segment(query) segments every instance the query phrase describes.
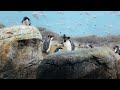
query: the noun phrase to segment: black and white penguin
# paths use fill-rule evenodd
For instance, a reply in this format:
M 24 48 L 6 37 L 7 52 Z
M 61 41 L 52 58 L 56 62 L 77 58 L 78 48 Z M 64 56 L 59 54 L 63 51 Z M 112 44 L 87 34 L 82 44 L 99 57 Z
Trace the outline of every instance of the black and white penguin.
M 25 16 L 22 21 L 23 24 L 24 22 L 24 25 L 29 26 L 31 25 L 31 22 L 29 18 Z
M 114 49 L 114 52 L 119 54 L 120 56 L 120 50 L 119 46 L 116 46 L 112 49 Z

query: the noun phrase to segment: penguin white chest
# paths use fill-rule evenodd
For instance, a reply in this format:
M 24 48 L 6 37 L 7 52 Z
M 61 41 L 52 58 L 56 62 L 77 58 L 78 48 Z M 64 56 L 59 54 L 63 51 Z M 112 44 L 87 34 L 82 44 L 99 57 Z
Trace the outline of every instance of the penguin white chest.
M 73 50 L 72 49 L 70 41 L 67 40 L 64 44 L 64 45 L 67 49 L 69 51 Z

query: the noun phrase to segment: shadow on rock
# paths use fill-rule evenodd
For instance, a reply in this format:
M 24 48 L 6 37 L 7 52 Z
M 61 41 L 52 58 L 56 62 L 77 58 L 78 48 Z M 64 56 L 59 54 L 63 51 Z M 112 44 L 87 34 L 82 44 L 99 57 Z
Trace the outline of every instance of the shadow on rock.
M 84 50 L 70 52 L 58 54 L 54 54 L 53 56 L 49 56 L 45 58 L 46 59 L 42 61 L 37 70 L 37 76 L 36 74 L 37 79 L 115 79 L 119 78 L 118 75 L 119 73 L 118 68 L 117 68 L 120 56 L 116 55 L 110 48 L 104 47 L 100 47 L 102 48 L 86 49 L 82 49 Z

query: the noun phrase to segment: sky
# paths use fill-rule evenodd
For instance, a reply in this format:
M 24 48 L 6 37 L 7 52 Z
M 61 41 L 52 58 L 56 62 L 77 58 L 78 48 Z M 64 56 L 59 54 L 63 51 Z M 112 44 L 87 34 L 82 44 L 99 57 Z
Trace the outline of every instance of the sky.
M 66 34 L 66 35 L 75 37 L 78 36 L 83 36 L 94 35 L 98 36 L 115 35 L 120 35 L 120 11 L 0 11 L 0 23 L 3 23 L 6 27 L 17 25 L 22 25 L 21 20 L 22 22 L 23 17 L 25 16 L 29 17 L 31 21 L 31 25 L 37 27 L 43 27 L 49 30 L 59 34 L 61 35 Z

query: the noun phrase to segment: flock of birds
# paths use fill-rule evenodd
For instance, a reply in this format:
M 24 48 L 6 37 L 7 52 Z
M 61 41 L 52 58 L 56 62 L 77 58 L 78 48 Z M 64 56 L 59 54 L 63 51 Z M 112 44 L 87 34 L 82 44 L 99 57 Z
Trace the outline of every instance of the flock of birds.
M 57 41 L 59 40 L 54 40 L 54 36 L 50 35 L 47 36 L 49 37 L 46 37 L 43 41 L 43 46 L 42 44 L 43 48 L 42 46 L 42 52 L 48 54 L 46 55 L 51 54 L 58 52 L 59 53 L 60 52 L 75 51 L 80 49 L 81 48 L 94 48 L 94 46 L 90 44 L 84 44 L 86 45 L 80 44 L 77 42 L 71 41 L 71 37 L 65 35 L 65 34 L 60 38 L 63 40 Z
M 44 11 L 33 11 L 32 15 L 34 18 L 38 20 L 39 19 L 42 17 L 47 18 L 47 13 Z M 64 47 L 65 45 L 68 51 L 72 50 L 72 46 L 74 46 L 74 44 L 72 44 L 71 48 L 69 45 L 72 43 L 67 41 L 69 41 L 69 40 L 68 36 L 67 38 L 63 38 L 63 43 L 62 44 Z M 70 29 L 73 27 L 69 25 L 66 25 L 64 21 L 61 22 L 57 22 L 53 24 L 49 23 L 51 24 L 47 23 L 46 25 L 50 27 L 50 26 L 57 25 L 65 25 L 66 27 L 66 29 Z M 92 14 L 91 15 L 91 11 L 81 11 L 77 13 L 80 15 L 88 15 L 92 17 L 92 19 L 97 19 L 97 16 Z M 104 25 L 104 28 L 108 28 L 110 30 L 106 31 L 103 32 L 107 33 L 109 35 L 110 35 L 112 34 L 108 31 L 111 30 L 114 28 L 114 25 L 110 24 L 111 25 Z M 115 15 L 120 16 L 120 11 L 109 11 L 106 13 L 112 14 L 110 15 Z M 120 47 L 119 46 L 115 46 L 114 49 L 115 53 L 118 53 L 120 56 Z M 60 15 L 64 15 L 65 13 L 65 11 L 56 11 L 54 12 Z M 74 21 L 75 24 L 79 26 L 80 26 L 84 25 L 78 21 Z M 83 47 L 84 48 L 93 48 L 93 46 L 89 44 L 84 46 Z M 97 25 L 96 24 L 94 25 L 95 29 L 97 29 Z M 57 47 L 57 50 L 61 49 L 64 49 L 60 47 L 59 49 Z M 50 50 L 50 45 L 49 45 L 46 46 L 49 47 Z M 82 49 L 82 47 L 80 44 L 79 47 L 81 47 Z M 89 24 L 86 25 L 89 26 Z M 86 33 L 84 32 L 83 32 L 84 34 Z M 48 49 L 47 52 L 49 51 Z M 50 43 L 49 41 L 48 45 L 49 43 Z
M 59 22 L 53 23 L 46 23 L 47 27 L 51 27 L 57 25 L 62 25 L 60 26 L 65 25 L 67 31 L 68 30 L 72 30 L 72 26 L 71 25 L 67 25 L 64 21 L 65 20 Z M 36 19 L 38 20 L 39 19 L 43 17 L 47 18 L 47 13 L 44 11 L 33 11 L 32 16 Z M 87 15 L 92 17 L 92 19 L 97 19 L 97 16 L 92 14 L 91 15 L 92 11 L 78 11 L 78 13 L 76 14 L 83 15 Z M 111 35 L 110 31 L 113 30 L 114 30 L 114 25 L 110 24 L 111 25 L 106 25 L 102 26 L 105 28 L 109 28 L 106 30 L 102 32 L 108 34 L 106 35 Z M 78 21 L 73 21 L 73 22 L 77 29 L 78 28 L 79 28 L 83 25 L 85 24 Z M 110 14 L 112 15 L 115 15 L 120 16 L 120 11 L 107 11 L 109 12 L 105 12 Z M 60 15 L 64 15 L 65 13 L 65 11 L 56 11 L 54 12 Z M 98 29 L 96 24 L 94 25 L 93 25 L 96 32 Z M 89 25 L 89 23 L 87 23 L 86 26 L 87 28 Z M 87 32 L 83 31 L 83 35 L 84 34 Z
M 33 11 L 32 14 L 33 18 L 37 19 L 38 20 L 42 18 L 46 18 L 47 20 L 48 15 L 47 11 Z M 64 22 L 64 18 L 63 20 L 58 22 L 52 23 L 46 23 L 47 28 L 48 27 L 52 27 L 57 25 L 62 26 L 64 25 L 66 30 L 73 30 L 71 28 L 73 27 L 70 25 L 66 25 L 68 24 Z M 83 15 L 92 16 L 90 17 L 94 20 L 95 19 L 97 19 L 97 15 L 91 14 L 93 11 L 77 11 L 76 15 L 77 14 L 79 15 Z M 108 29 L 102 32 L 108 34 L 106 35 L 111 35 L 110 31 L 111 33 L 111 30 L 114 30 L 114 25 L 110 24 L 111 25 L 108 24 L 107 26 L 107 24 L 102 27 L 106 28 Z M 112 15 L 119 16 L 120 16 L 120 11 L 106 11 L 106 13 L 108 13 Z M 73 21 L 73 22 L 77 29 L 78 28 L 79 28 L 85 24 L 78 21 Z M 60 15 L 64 15 L 66 11 L 54 11 L 53 13 L 59 14 Z M 17 22 L 14 20 L 8 20 L 7 22 L 11 24 L 17 25 Z M 94 30 L 97 31 L 98 29 L 96 24 L 94 25 L 92 26 L 94 26 Z M 87 23 L 86 26 L 87 28 L 89 25 L 89 23 Z M 86 31 L 83 31 L 83 34 L 86 34 Z M 23 11 L 18 11 L 21 12 Z
M 32 14 L 33 17 L 38 20 L 43 17 L 46 18 L 47 18 L 47 14 L 46 11 L 33 11 Z M 46 23 L 47 26 L 60 25 L 65 25 L 67 30 L 68 28 L 69 30 L 73 27 L 69 25 L 68 25 L 63 21 L 65 20 L 58 22 L 57 22 L 53 24 Z M 97 16 L 90 13 L 93 11 L 80 11 L 79 13 L 79 10 L 77 14 L 82 15 L 88 15 L 92 17 L 92 19 L 97 19 Z M 110 15 L 115 15 L 120 16 L 120 11 L 109 11 L 106 13 L 112 14 Z M 117 52 L 120 56 L 120 50 L 119 46 L 115 46 L 114 48 L 116 54 Z M 64 15 L 65 13 L 65 11 L 56 11 L 54 12 L 60 15 Z M 106 27 L 112 30 L 113 27 L 114 29 L 114 25 L 110 24 L 111 25 L 104 25 L 104 27 Z M 81 26 L 85 23 L 80 23 L 79 21 L 74 21 L 75 24 L 79 26 Z M 93 48 L 93 46 L 91 45 L 87 45 L 83 47 L 88 47 Z M 103 31 L 106 33 L 109 35 L 110 35 L 109 29 L 108 31 Z M 94 28 L 97 29 L 97 25 L 96 24 L 92 26 L 96 27 Z M 9 23 L 17 23 L 15 22 L 11 20 L 10 19 L 11 22 Z M 65 46 L 66 45 L 64 44 L 68 45 L 68 43 L 66 44 L 65 41 L 63 45 Z M 88 26 L 89 26 L 89 23 L 85 24 Z M 82 32 L 85 34 L 85 31 Z M 65 39 L 66 38 L 62 39 L 65 40 Z
M 43 45 L 42 52 L 47 54 L 45 56 L 50 54 L 62 52 L 67 52 L 76 51 L 82 49 L 82 48 L 87 49 L 92 48 L 90 49 L 94 48 L 98 48 L 97 47 L 91 44 L 79 44 L 79 42 L 77 42 L 71 41 L 70 37 L 69 37 L 64 34 L 62 38 L 62 41 L 58 41 L 54 40 L 54 37 L 50 35 L 47 35 L 49 36 L 45 39 L 47 40 L 43 40 Z M 116 45 L 117 46 L 114 46 L 112 50 L 117 54 L 120 55 L 120 47 Z

